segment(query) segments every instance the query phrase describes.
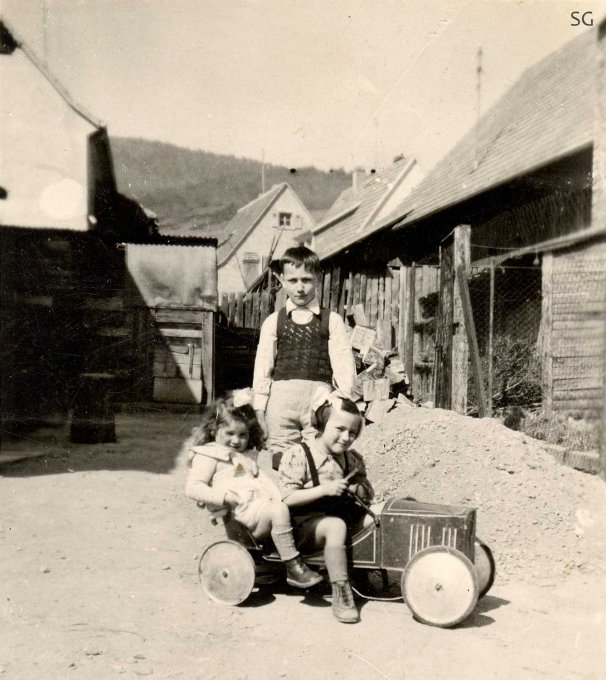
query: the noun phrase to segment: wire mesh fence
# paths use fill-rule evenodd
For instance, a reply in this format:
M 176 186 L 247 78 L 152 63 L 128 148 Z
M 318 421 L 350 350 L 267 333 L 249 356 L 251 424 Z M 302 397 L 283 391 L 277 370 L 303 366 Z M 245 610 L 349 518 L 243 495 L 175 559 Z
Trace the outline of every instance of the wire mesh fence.
M 540 404 L 542 391 L 541 348 L 541 313 L 542 303 L 540 262 L 530 259 L 510 264 L 506 264 L 479 269 L 473 267 L 468 282 L 482 370 L 489 409 L 500 409 L 511 406 L 527 408 Z M 476 389 L 470 377 L 468 385 L 468 410 L 473 413 L 478 410 Z

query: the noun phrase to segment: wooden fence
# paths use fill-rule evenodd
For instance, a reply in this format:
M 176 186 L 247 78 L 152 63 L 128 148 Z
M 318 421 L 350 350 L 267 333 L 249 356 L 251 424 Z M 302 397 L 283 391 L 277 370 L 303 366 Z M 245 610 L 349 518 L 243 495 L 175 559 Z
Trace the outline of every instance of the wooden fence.
M 409 266 L 390 266 L 381 271 L 347 272 L 335 268 L 323 274 L 321 304 L 340 314 L 344 318 L 358 309 L 363 312 L 365 319 L 364 323 L 377 331 L 377 341 L 384 349 L 397 351 L 405 363 L 407 373 L 411 382 L 414 396 L 424 400 L 432 398 L 433 390 L 434 340 L 439 268 L 431 265 L 413 265 Z
M 247 293 L 238 293 L 222 294 L 220 305 L 221 318 L 220 322 L 224 325 L 229 327 L 252 328 L 259 329 L 263 321 L 274 309 L 276 305 L 276 293 L 272 290 L 263 290 Z
M 321 305 L 337 313 L 344 319 L 357 311 L 358 323 L 363 315 L 362 324 L 377 330 L 377 341 L 384 349 L 397 351 L 404 360 L 408 376 L 412 379 L 413 394 L 423 399 L 431 399 L 433 394 L 434 342 L 439 268 L 431 265 L 389 266 L 379 270 L 355 271 L 337 267 L 324 271 L 319 288 L 319 300 Z M 221 324 L 232 328 L 259 329 L 263 321 L 271 312 L 284 304 L 284 294 L 281 289 L 267 288 L 255 292 L 221 295 Z

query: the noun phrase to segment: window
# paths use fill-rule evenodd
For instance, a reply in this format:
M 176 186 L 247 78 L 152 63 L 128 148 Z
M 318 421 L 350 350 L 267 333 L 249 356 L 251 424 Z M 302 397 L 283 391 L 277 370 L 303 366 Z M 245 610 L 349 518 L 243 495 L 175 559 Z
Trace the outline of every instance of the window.
M 291 223 L 292 213 L 280 212 L 279 215 L 279 219 L 278 223 L 280 228 L 291 228 Z

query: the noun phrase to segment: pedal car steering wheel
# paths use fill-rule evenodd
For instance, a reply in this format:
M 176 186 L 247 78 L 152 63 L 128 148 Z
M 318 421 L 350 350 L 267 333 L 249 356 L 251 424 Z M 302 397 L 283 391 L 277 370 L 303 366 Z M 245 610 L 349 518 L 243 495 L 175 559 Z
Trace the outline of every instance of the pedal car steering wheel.
M 363 508 L 368 515 L 372 518 L 376 526 L 379 527 L 381 522 L 380 518 L 371 508 L 368 504 L 364 501 L 354 492 L 350 489 L 346 488 L 345 493 L 354 500 L 356 504 Z

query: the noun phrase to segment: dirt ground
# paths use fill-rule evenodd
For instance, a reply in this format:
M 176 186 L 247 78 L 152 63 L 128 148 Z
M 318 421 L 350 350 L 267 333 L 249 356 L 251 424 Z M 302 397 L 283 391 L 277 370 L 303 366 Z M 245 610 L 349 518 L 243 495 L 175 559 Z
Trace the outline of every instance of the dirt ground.
M 66 428 L 35 431 L 26 441 L 4 443 L 3 453 L 29 451 L 45 455 L 1 467 L 0 677 L 25 680 L 134 678 L 138 677 L 239 680 L 260 678 L 397 680 L 582 678 L 592 680 L 606 677 L 606 559 L 606 484 L 591 476 L 558 466 L 537 446 L 493 425 L 441 411 L 392 412 L 384 424 L 367 428 L 360 443 L 380 495 L 410 494 L 427 501 L 465 502 L 478 507 L 479 533 L 496 550 L 498 574 L 494 587 L 465 623 L 449 631 L 416 623 L 402 601 L 364 603 L 359 624 L 349 627 L 335 621 L 322 594 L 305 596 L 285 586 L 254 594 L 243 606 L 232 608 L 208 602 L 198 582 L 196 560 L 205 546 L 224 533 L 183 494 L 186 466 L 179 445 L 197 418 L 191 415 L 156 413 L 117 416 L 117 444 L 71 445 Z M 560 520 L 553 517 L 552 507 L 559 508 Z

